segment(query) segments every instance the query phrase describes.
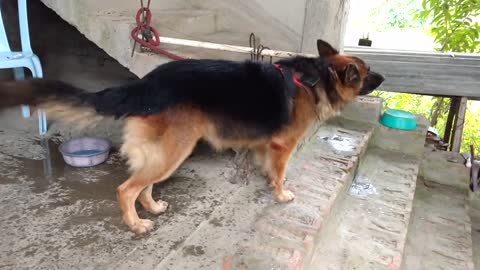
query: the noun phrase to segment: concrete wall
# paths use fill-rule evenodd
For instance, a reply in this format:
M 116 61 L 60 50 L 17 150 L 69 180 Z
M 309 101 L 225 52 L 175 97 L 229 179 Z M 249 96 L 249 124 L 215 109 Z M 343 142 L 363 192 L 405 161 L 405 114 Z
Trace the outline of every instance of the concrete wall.
M 343 46 L 343 37 L 349 5 L 349 0 L 205 0 L 163 0 L 161 1 L 152 1 L 153 24 L 163 36 L 173 37 L 228 44 L 248 46 L 248 38 L 251 31 L 260 37 L 263 44 L 274 49 L 311 53 L 315 53 L 315 39 L 320 38 L 326 39 L 339 48 Z M 76 27 L 88 38 L 137 75 L 142 76 L 155 66 L 169 60 L 161 57 L 147 57 L 140 55 L 131 58 L 132 41 L 129 34 L 134 25 L 134 16 L 139 7 L 138 1 L 126 0 L 41 0 L 45 4 L 56 12 L 65 20 Z M 215 51 L 204 51 L 196 49 L 166 47 L 188 57 L 201 58 L 201 57 L 218 58 L 245 59 L 248 55 L 237 55 Z

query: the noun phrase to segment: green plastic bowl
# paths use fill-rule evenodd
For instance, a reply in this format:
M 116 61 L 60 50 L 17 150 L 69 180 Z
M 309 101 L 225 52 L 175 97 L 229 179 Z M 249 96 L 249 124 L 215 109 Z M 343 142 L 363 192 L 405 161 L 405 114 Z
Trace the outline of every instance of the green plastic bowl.
M 416 129 L 417 125 L 417 120 L 415 115 L 409 112 L 400 110 L 390 109 L 386 111 L 385 111 L 381 119 L 381 123 L 385 126 L 396 129 L 405 130 L 412 130 Z

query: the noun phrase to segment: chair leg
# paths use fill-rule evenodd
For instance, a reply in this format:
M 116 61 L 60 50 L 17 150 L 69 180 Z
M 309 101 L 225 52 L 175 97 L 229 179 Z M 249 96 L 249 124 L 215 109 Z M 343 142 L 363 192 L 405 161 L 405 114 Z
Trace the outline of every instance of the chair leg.
M 40 135 L 44 135 L 46 134 L 48 129 L 48 125 L 45 111 L 41 110 L 38 110 L 39 131 Z M 34 78 L 42 78 L 43 76 L 43 72 L 40 61 L 39 61 L 38 57 L 34 56 L 35 57 L 32 57 L 33 66 L 32 70 L 32 74 Z
M 30 107 L 27 105 L 21 105 L 21 110 L 23 119 L 24 118 L 29 118 L 31 116 Z
M 14 76 L 15 80 L 24 80 L 25 78 L 24 68 L 14 68 Z M 25 118 L 29 118 L 31 114 L 30 111 L 30 107 L 26 105 L 22 105 L 21 107 L 22 117 Z
M 41 63 L 37 56 L 33 56 L 35 57 L 32 57 L 32 61 L 34 66 L 35 71 L 35 77 L 38 78 L 43 78 L 43 72 L 42 68 Z
M 38 110 L 38 114 L 39 128 L 39 134 L 41 135 L 45 135 L 47 132 L 47 124 L 46 115 L 45 111 L 41 110 Z

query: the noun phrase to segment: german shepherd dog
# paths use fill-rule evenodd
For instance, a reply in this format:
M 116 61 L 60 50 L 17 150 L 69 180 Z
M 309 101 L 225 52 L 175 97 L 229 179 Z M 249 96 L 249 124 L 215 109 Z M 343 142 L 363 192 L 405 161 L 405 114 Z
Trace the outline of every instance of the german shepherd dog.
M 121 152 L 128 160 L 132 176 L 117 188 L 117 195 L 124 221 L 134 233 L 142 234 L 152 230 L 154 223 L 147 219 L 140 219 L 135 208 L 136 199 L 149 213 L 160 214 L 167 209 L 168 203 L 161 200 L 155 202 L 152 196 L 152 185 L 168 178 L 190 154 L 200 139 L 204 139 L 216 149 L 233 148 L 245 148 L 253 150 L 257 162 L 268 176 L 275 198 L 282 203 L 294 199 L 294 194 L 283 187 L 287 163 L 297 144 L 316 120 L 322 121 L 334 115 L 346 104 L 359 95 L 368 94 L 378 87 L 384 79 L 381 75 L 372 71 L 366 63 L 357 57 L 341 54 L 325 41 L 317 40 L 319 57 L 295 57 L 281 60 L 273 64 L 252 61 L 240 62 L 221 60 L 184 60 L 171 62 L 161 65 L 141 79 L 133 81 L 125 85 L 92 93 L 59 81 L 43 79 L 0 83 L 0 109 L 25 104 L 46 110 L 49 117 L 77 124 L 84 122 L 94 122 L 100 118 L 108 116 L 126 118 Z

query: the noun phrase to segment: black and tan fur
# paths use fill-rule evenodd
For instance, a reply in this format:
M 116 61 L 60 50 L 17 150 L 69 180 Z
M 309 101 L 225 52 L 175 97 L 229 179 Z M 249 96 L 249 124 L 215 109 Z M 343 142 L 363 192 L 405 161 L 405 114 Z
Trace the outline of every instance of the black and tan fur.
M 310 87 L 295 85 L 293 96 L 287 89 L 288 82 L 281 71 L 272 64 L 256 62 L 237 62 L 218 60 L 187 60 L 172 62 L 162 65 L 141 79 L 120 87 L 107 89 L 97 93 L 90 93 L 59 81 L 39 80 L 0 83 L 0 109 L 22 104 L 26 104 L 47 110 L 49 117 L 76 123 L 91 123 L 105 116 L 126 117 L 121 151 L 128 160 L 132 174 L 117 190 L 119 203 L 123 213 L 123 220 L 134 233 L 145 233 L 153 228 L 153 221 L 146 219 L 140 219 L 135 208 L 135 200 L 139 201 L 147 211 L 158 215 L 166 210 L 168 204 L 163 201 L 154 201 L 152 197 L 152 185 L 168 178 L 190 154 L 199 140 L 204 139 L 217 149 L 233 148 L 247 148 L 253 150 L 257 161 L 267 174 L 273 189 L 274 196 L 281 202 L 293 200 L 294 194 L 283 187 L 287 163 L 293 151 L 308 129 L 318 119 L 322 121 L 334 115 L 346 104 L 359 95 L 368 94 L 381 84 L 383 77 L 371 71 L 366 63 L 356 57 L 340 54 L 327 43 L 318 40 L 319 58 L 296 57 L 282 60 L 276 63 L 289 70 L 298 78 L 316 78 L 318 83 Z

